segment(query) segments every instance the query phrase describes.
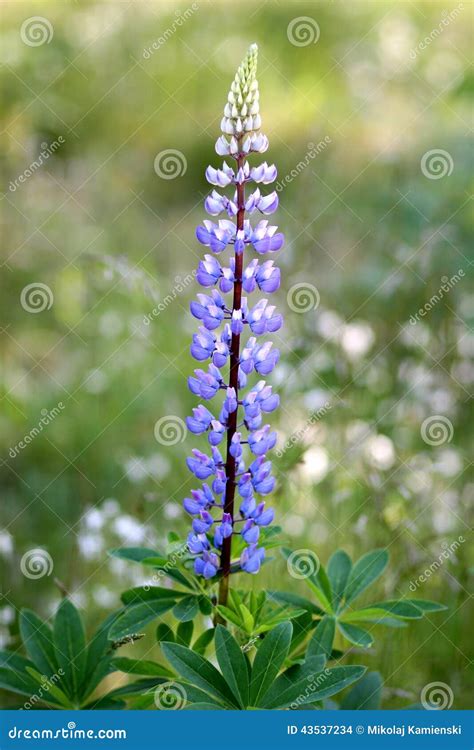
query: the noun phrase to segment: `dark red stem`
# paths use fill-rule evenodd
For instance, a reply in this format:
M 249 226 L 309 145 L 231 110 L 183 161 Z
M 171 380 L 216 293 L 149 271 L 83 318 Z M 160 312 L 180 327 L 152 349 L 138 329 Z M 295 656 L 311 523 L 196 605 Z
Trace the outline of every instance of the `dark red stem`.
M 224 503 L 224 512 L 229 513 L 233 522 L 234 516 L 234 505 L 236 470 L 236 461 L 230 452 L 233 437 L 237 429 L 238 417 L 238 405 L 236 410 L 229 415 L 227 431 L 226 475 L 227 479 Z M 226 605 L 228 597 L 231 562 L 232 535 L 223 540 L 221 559 L 222 578 L 220 583 L 218 600 L 219 604 Z M 236 398 L 238 399 L 238 377 L 240 353 L 240 334 L 232 334 L 230 356 L 230 367 L 229 386 L 235 389 Z M 243 259 L 243 252 L 235 252 L 235 278 L 233 294 L 233 310 L 241 310 Z M 237 183 L 237 231 L 244 228 L 245 200 L 244 183 Z M 245 156 L 239 156 L 237 160 L 237 170 L 244 166 Z

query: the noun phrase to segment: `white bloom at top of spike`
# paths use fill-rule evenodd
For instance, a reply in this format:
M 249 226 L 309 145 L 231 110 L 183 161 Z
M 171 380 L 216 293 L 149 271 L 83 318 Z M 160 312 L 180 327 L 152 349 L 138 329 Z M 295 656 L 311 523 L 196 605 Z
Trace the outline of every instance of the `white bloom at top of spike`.
M 221 122 L 221 130 L 226 135 L 241 137 L 243 134 L 258 130 L 261 126 L 261 120 L 259 112 L 259 97 L 258 82 L 256 78 L 258 48 L 256 44 L 252 44 L 249 48 L 247 54 L 238 69 L 230 89 L 227 102 L 224 109 L 224 116 Z

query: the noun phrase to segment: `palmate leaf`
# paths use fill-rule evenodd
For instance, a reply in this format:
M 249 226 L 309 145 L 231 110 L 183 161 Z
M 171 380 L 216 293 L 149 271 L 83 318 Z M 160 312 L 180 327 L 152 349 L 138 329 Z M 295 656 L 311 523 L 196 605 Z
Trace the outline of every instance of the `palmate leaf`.
M 212 664 L 194 651 L 178 644 L 164 642 L 161 647 L 166 658 L 179 675 L 211 696 L 222 702 L 230 708 L 239 708 L 238 701 L 233 695 L 224 678 Z
M 248 704 L 249 698 L 249 679 L 247 665 L 246 661 L 241 649 L 236 641 L 226 628 L 219 624 L 216 629 L 215 639 L 216 645 L 216 656 L 222 673 L 233 694 L 239 701 L 241 708 L 245 708 Z
M 251 673 L 250 688 L 250 705 L 254 706 L 258 705 L 274 680 L 287 656 L 291 640 L 293 627 L 290 622 L 286 622 L 280 624 L 265 637 L 258 650 L 254 660 Z

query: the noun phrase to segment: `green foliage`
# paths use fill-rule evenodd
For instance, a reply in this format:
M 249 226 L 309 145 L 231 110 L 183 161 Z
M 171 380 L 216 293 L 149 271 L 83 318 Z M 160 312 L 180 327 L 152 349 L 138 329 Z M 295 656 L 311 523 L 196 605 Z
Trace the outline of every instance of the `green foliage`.
M 352 603 L 382 575 L 388 563 L 388 554 L 386 550 L 380 549 L 365 554 L 353 564 L 348 555 L 342 549 L 335 552 L 329 560 L 327 573 L 323 564 L 318 561 L 317 569 L 304 578 L 305 583 L 317 598 L 317 604 L 298 595 L 277 591 L 271 591 L 270 595 L 273 600 L 294 608 L 299 616 L 302 609 L 319 621 L 306 653 L 312 655 L 322 653 L 329 657 L 332 651 L 336 630 L 340 633 L 345 641 L 362 648 L 369 648 L 373 644 L 372 627 L 368 630 L 353 623 L 362 623 L 367 626 L 380 625 L 395 627 L 405 627 L 405 621 L 422 619 L 424 614 L 446 610 L 444 606 L 430 601 L 417 599 L 389 600 L 370 604 L 360 609 L 354 609 Z M 284 549 L 283 554 L 288 561 L 292 554 L 292 550 Z
M 324 655 L 310 657 L 302 663 L 293 665 L 285 669 L 284 665 L 290 649 L 293 627 L 290 622 L 282 622 L 267 633 L 261 642 L 252 663 L 231 633 L 219 624 L 216 630 L 216 655 L 220 671 L 208 661 L 187 647 L 171 642 L 162 642 L 162 650 L 171 665 L 177 672 L 186 697 L 186 709 L 206 709 L 217 708 L 230 710 L 255 708 L 274 709 L 296 708 L 313 704 L 318 701 L 334 695 L 361 678 L 365 671 L 365 667 L 353 666 L 326 668 Z
M 90 699 L 102 679 L 117 669 L 124 671 L 124 662 L 114 658 L 115 649 L 108 639 L 108 631 L 116 615 L 111 615 L 99 628 L 88 644 L 86 640 L 81 616 L 72 602 L 65 598 L 59 606 L 51 628 L 31 611 L 25 609 L 20 612 L 20 630 L 24 647 L 30 659 L 8 651 L 0 651 L 0 688 L 27 697 L 24 706 L 28 708 L 67 708 L 71 709 L 86 708 L 124 708 L 124 702 L 110 693 L 100 694 L 94 701 Z

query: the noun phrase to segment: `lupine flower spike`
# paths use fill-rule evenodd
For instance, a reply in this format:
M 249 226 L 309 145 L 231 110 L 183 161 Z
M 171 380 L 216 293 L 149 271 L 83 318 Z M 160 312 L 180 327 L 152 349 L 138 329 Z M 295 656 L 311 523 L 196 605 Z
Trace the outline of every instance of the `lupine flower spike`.
M 227 601 L 228 577 L 232 568 L 256 574 L 259 570 L 266 551 L 259 543 L 260 529 L 272 523 L 274 512 L 255 496 L 271 493 L 275 483 L 267 453 L 275 445 L 276 435 L 262 419 L 279 406 L 279 398 L 260 376 L 270 375 L 280 355 L 269 340 L 261 341 L 261 337 L 281 328 L 282 318 L 266 298 L 251 302 L 246 296 L 258 289 L 268 295 L 280 287 L 280 272 L 272 260 L 262 260 L 258 257 L 280 250 L 284 236 L 264 218 L 253 224 L 246 216 L 259 212 L 265 216 L 274 212 L 278 205 L 277 192 L 263 194 L 253 183 L 267 185 L 276 179 L 276 167 L 265 162 L 252 167 L 248 160 L 254 154 L 267 151 L 269 139 L 260 132 L 259 92 L 256 78 L 258 45 L 252 44 L 239 68 L 230 89 L 221 124 L 222 135 L 216 142 L 216 153 L 228 159 L 219 167 L 208 166 L 205 177 L 214 188 L 205 201 L 205 209 L 210 216 L 228 215 L 215 223 L 206 219 L 196 232 L 198 241 L 210 250 L 199 263 L 196 280 L 207 290 L 191 303 L 191 313 L 201 324 L 191 344 L 191 355 L 200 362 L 209 361 L 207 369 L 198 368 L 189 380 L 189 389 L 206 402 L 222 393 L 223 398 L 219 413 L 199 404 L 187 420 L 188 429 L 195 434 L 207 433 L 210 449 L 208 454 L 195 449 L 187 460 L 188 468 L 199 480 L 208 481 L 184 500 L 184 508 L 194 518 L 188 541 L 190 552 L 196 555 L 194 572 L 207 578 L 222 574 L 219 602 Z M 232 560 L 232 539 L 239 534 L 245 545 L 238 561 Z M 221 264 L 217 256 L 228 248 L 233 252 L 227 263 Z M 233 187 L 233 193 L 227 197 L 221 190 Z

